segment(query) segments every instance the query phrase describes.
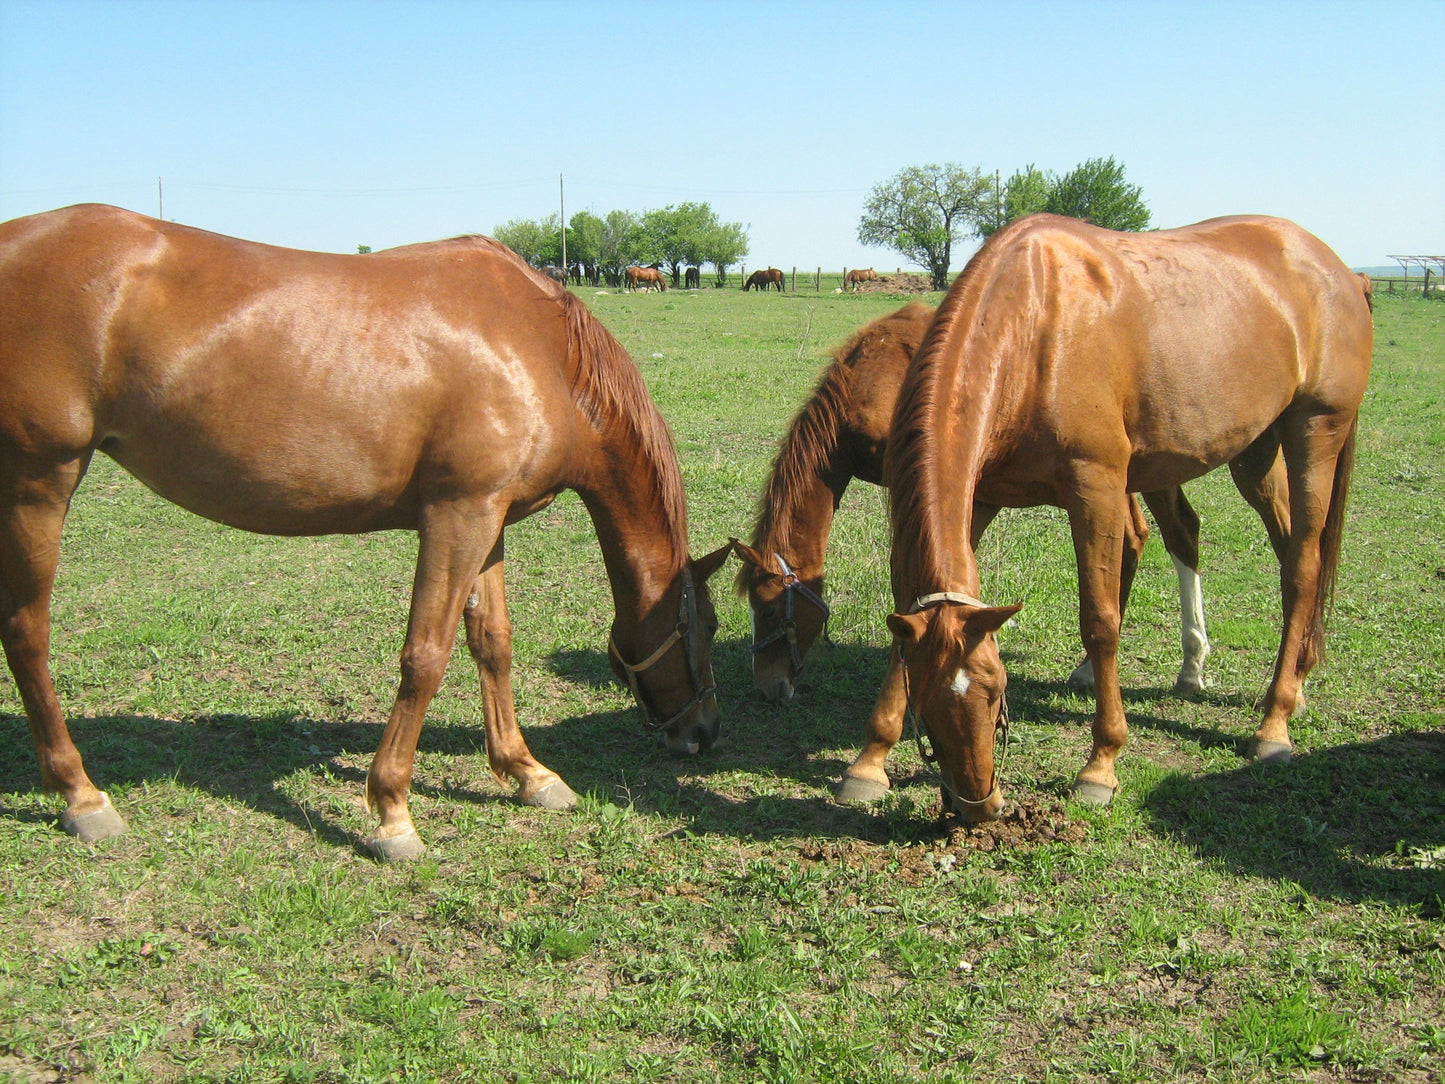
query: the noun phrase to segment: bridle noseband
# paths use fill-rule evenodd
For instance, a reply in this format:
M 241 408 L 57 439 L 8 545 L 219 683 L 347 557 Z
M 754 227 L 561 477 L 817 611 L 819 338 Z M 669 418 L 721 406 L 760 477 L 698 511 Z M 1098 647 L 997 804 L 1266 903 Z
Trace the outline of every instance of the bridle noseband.
M 783 598 L 784 614 L 782 624 L 769 635 L 761 640 L 754 639 L 750 649 L 755 657 L 781 639 L 787 639 L 794 676 L 800 673 L 803 667 L 803 659 L 798 642 L 795 615 L 795 596 L 799 596 L 819 610 L 823 616 L 822 640 L 830 646 L 834 646 L 828 631 L 831 608 L 821 596 L 806 585 L 781 555 L 775 551 L 773 555 L 779 566 L 783 583 Z
M 940 786 L 957 805 L 983 807 L 999 788 L 999 779 L 1009 751 L 1009 717 L 1006 693 L 1001 698 L 999 714 L 995 722 L 994 743 L 1002 752 L 997 756 L 989 790 L 983 799 L 975 800 L 962 798 L 948 782 L 945 773 L 940 770 Z M 930 768 L 938 769 L 938 757 L 925 747 L 925 739 L 912 698 L 908 671 L 901 644 L 898 644 L 898 659 L 904 685 L 905 715 L 911 729 L 920 759 Z M 987 604 L 967 593 L 943 591 L 918 597 L 908 612 L 914 613 L 947 603 L 985 608 Z
M 640 713 L 644 725 L 650 729 L 666 731 L 691 711 L 716 693 L 716 684 L 701 688 L 697 659 L 687 636 L 692 623 L 697 620 L 697 605 L 695 589 L 690 569 L 684 568 L 678 620 L 673 630 L 660 646 L 641 662 L 634 665 L 626 662 L 610 633 L 608 643 L 609 653 L 624 672 Z M 692 687 L 698 691 L 683 708 L 665 721 L 658 721 L 644 699 L 638 677 L 657 663 L 680 641 L 683 645 Z

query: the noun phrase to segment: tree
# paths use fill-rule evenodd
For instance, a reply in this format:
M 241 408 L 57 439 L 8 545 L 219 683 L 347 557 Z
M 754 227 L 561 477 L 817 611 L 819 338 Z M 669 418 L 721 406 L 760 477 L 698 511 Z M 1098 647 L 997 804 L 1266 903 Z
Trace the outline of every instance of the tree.
M 542 225 L 538 221 L 517 218 L 495 228 L 493 232 L 494 238 L 509 247 L 521 258 L 534 266 L 540 265 L 546 243 L 546 239 Z
M 627 265 L 648 262 L 640 222 L 636 215 L 627 211 L 615 210 L 608 213 L 603 222 L 603 233 L 599 251 L 599 269 L 610 285 L 617 286 L 621 284 L 622 271 Z
M 698 253 L 697 264 L 711 263 L 715 271 L 715 280 L 718 287 L 726 286 L 728 268 L 744 259 L 749 251 L 747 232 L 741 223 L 725 223 L 717 222 L 704 238 Z
M 1141 197 L 1141 187 L 1126 183 L 1124 166 L 1111 157 L 1090 159 L 1057 181 L 1051 189 L 1043 210 L 1085 220 L 1095 225 L 1114 230 L 1141 231 L 1149 228 L 1150 214 Z
M 574 214 L 568 224 L 568 258 L 581 267 L 586 280 L 593 285 L 598 284 L 598 272 L 606 223 L 596 215 L 587 211 L 581 211 Z
M 1050 172 L 1043 171 L 1031 164 L 1015 173 L 995 191 L 995 211 L 981 227 L 980 234 L 987 238 L 1008 223 L 1018 218 L 1044 210 L 1058 178 Z
M 892 178 L 875 186 L 867 199 L 857 235 L 861 244 L 893 248 L 911 261 L 929 270 L 935 290 L 947 289 L 953 243 L 977 235 L 993 206 L 994 180 L 977 168 L 968 169 L 955 163 L 907 167 Z

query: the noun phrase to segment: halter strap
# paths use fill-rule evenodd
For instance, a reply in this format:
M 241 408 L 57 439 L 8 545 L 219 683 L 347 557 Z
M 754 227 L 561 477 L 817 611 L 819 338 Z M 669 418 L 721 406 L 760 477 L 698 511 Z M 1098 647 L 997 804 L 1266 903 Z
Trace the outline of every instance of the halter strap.
M 696 660 L 685 637 L 691 623 L 696 617 L 696 604 L 691 570 L 683 568 L 683 585 L 677 624 L 662 644 L 640 663 L 630 664 L 623 657 L 613 635 L 609 634 L 608 646 L 609 652 L 623 670 L 645 726 L 657 730 L 666 730 L 716 692 L 716 685 L 701 687 Z M 664 721 L 658 721 L 648 707 L 641 690 L 638 676 L 656 664 L 679 642 L 683 643 L 692 686 L 697 692 L 682 709 Z
M 781 639 L 787 638 L 794 675 L 801 673 L 804 661 L 797 638 L 794 595 L 798 595 L 818 609 L 823 615 L 822 639 L 828 646 L 833 646 L 828 627 L 831 614 L 831 607 L 819 594 L 807 586 L 779 552 L 775 551 L 772 555 L 777 562 L 784 585 L 783 595 L 784 611 L 783 622 L 774 632 L 760 640 L 755 639 L 751 646 L 752 654 L 757 655 Z

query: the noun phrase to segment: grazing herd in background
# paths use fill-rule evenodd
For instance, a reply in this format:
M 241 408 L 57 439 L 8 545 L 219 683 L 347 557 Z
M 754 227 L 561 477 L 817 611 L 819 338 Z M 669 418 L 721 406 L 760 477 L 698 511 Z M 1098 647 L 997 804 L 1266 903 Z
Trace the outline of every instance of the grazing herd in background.
M 124 832 L 124 820 L 84 772 L 48 670 L 50 605 L 65 512 L 95 450 L 103 451 L 165 498 L 218 522 L 265 534 L 308 535 L 408 528 L 419 533 L 418 563 L 395 703 L 364 788 L 379 822 L 367 843 L 380 858 L 401 861 L 425 850 L 407 806 L 418 735 L 461 623 L 480 678 L 490 767 L 527 805 L 571 809 L 576 795 L 526 748 L 512 706 L 502 530 L 572 488 L 593 519 L 615 605 L 607 657 L 649 726 L 677 753 L 701 753 L 716 741 L 720 723 L 710 652 L 717 622 L 707 582 L 733 552 L 754 618 L 754 684 L 771 700 L 789 699 L 809 648 L 827 628 L 823 558 L 834 509 L 852 477 L 888 487 L 891 508 L 894 653 L 859 756 L 845 773 L 838 799 L 870 801 L 887 792 L 886 756 L 914 715 L 937 763 L 945 809 L 970 822 L 997 818 L 1003 806 L 996 742 L 1007 740 L 1006 679 L 994 635 L 1020 607 L 985 603 L 973 548 L 1000 508 L 1052 504 L 1067 511 L 1077 559 L 1084 660 L 1071 679 L 1096 688 L 1093 747 L 1072 789 L 1076 799 L 1107 804 L 1119 786 L 1113 767 L 1127 735 L 1116 662 L 1120 622 L 1147 529 L 1133 493 L 1151 506 L 1179 575 L 1183 656 L 1177 689 L 1199 689 L 1207 644 L 1198 574 L 1198 520 L 1179 486 L 1226 462 L 1241 493 L 1262 517 L 1280 563 L 1284 618 L 1279 653 L 1252 750 L 1261 761 L 1289 760 L 1288 720 L 1323 649 L 1323 611 L 1337 566 L 1342 518 L 1372 343 L 1369 289 L 1318 240 L 1282 219 L 1232 218 L 1147 234 L 1121 234 L 1042 214 L 999 231 L 969 263 L 937 310 L 915 302 L 866 326 L 839 351 L 782 441 L 750 540 L 690 557 L 680 468 L 667 429 L 627 352 L 569 291 L 563 271 L 536 272 L 503 246 L 476 236 L 349 257 L 249 243 L 103 206 L 79 206 L 0 224 L 0 634 L 34 737 L 43 785 L 66 799 L 61 827 L 88 842 Z M 627 287 L 668 289 L 659 269 L 632 267 Z M 742 289 L 784 288 L 781 270 L 753 272 Z M 845 289 L 874 276 L 850 271 Z

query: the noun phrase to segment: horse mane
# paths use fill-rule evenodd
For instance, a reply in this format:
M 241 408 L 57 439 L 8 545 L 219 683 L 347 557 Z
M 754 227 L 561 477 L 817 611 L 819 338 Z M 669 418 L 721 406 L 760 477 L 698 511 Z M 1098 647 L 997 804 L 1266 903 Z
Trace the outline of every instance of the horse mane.
M 647 473 L 628 479 L 631 487 L 647 487 L 651 503 L 660 510 L 673 550 L 685 563 L 688 553 L 685 494 L 671 434 L 631 356 L 578 297 L 551 280 L 545 281 L 556 289 L 567 321 L 568 365 L 577 406 L 599 432 L 608 432 L 619 438 L 624 449 L 650 468 Z
M 945 375 L 954 371 L 946 364 L 950 345 L 974 327 L 994 265 L 1012 235 L 1028 227 L 1026 217 L 995 233 L 970 260 L 943 301 L 910 366 L 901 388 L 885 457 L 885 479 L 889 482 L 895 594 L 912 594 L 922 587 L 937 589 L 976 589 L 977 585 L 942 584 L 944 562 L 939 547 L 941 537 L 933 522 L 940 504 L 938 458 L 939 411 L 952 388 L 943 385 Z M 911 581 L 901 583 L 898 556 L 908 562 Z M 898 546 L 898 539 L 909 540 L 907 545 Z
M 759 503 L 759 510 L 751 538 L 752 546 L 766 552 L 791 552 L 793 548 L 792 528 L 800 494 L 827 470 L 838 446 L 846 412 L 852 400 L 852 373 L 845 348 L 835 352 L 835 359 L 824 372 L 812 395 L 796 415 L 783 439 Z M 750 570 L 745 563 L 737 574 L 736 587 L 740 594 L 747 590 Z M 848 346 L 857 345 L 857 335 Z
M 834 460 L 848 423 L 847 415 L 854 402 L 854 372 L 864 346 L 895 322 L 911 323 L 922 310 L 932 312 L 925 303 L 914 301 L 895 312 L 865 324 L 832 351 L 833 359 L 822 375 L 814 391 L 796 415 L 782 441 L 759 504 L 759 510 L 751 538 L 751 546 L 765 552 L 791 553 L 794 548 L 793 528 L 799 499 L 809 486 L 835 467 Z M 738 593 L 746 592 L 750 571 L 745 564 L 736 577 Z

